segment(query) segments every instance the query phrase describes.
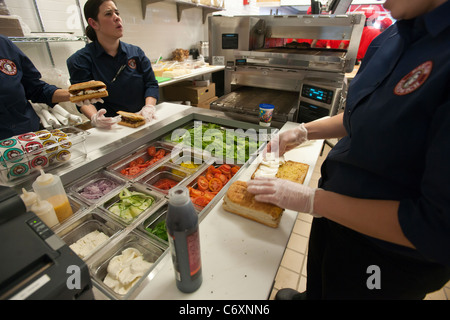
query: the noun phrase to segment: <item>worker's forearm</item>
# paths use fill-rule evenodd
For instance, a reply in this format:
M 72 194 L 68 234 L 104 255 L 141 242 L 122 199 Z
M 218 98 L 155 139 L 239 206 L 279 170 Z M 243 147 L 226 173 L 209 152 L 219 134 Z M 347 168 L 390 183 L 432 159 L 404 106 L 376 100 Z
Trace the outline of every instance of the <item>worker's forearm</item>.
M 70 99 L 70 94 L 68 90 L 64 89 L 58 89 L 54 91 L 52 98 L 52 103 L 56 103 L 69 101 Z
M 83 105 L 80 109 L 81 112 L 89 119 L 91 119 L 93 115 L 97 113 L 97 110 L 95 106 L 91 104 L 89 105 Z
M 343 113 L 324 119 L 314 121 L 306 123 L 305 126 L 308 132 L 308 139 L 311 140 L 322 139 L 337 138 L 341 138 L 347 135 L 347 133 L 343 124 Z
M 408 247 L 414 248 L 413 244 L 405 237 L 398 220 L 398 212 L 399 202 L 390 200 L 374 200 L 354 198 L 342 195 L 332 192 L 319 189 L 315 192 L 314 207 L 314 213 L 361 233 L 372 237 Z

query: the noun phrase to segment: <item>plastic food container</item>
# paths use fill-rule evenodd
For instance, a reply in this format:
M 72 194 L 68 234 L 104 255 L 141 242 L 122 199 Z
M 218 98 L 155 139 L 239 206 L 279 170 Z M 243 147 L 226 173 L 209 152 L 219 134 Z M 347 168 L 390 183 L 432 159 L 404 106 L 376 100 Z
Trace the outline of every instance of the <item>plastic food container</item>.
M 88 213 L 87 213 L 58 231 L 57 234 L 66 244 L 70 246 L 88 234 L 94 231 L 98 231 L 103 233 L 110 238 L 108 241 L 114 236 L 123 230 L 123 226 L 106 217 L 100 211 L 93 211 Z M 88 254 L 83 257 L 83 261 L 87 259 L 105 245 L 108 243 L 106 242 L 97 247 Z
M 102 170 L 82 178 L 73 184 L 70 188 L 71 193 L 79 199 L 88 204 L 93 205 L 97 204 L 113 195 L 113 194 L 127 183 L 121 179 L 116 176 L 109 173 L 104 170 Z
M 168 194 L 168 191 L 173 187 L 181 183 L 189 176 L 190 176 L 190 172 L 184 171 L 181 166 L 162 165 L 157 168 L 151 172 L 140 179 L 139 182 L 153 189 L 165 194 Z
M 42 130 L 23 134 L 0 140 L 0 179 L 4 184 L 15 185 L 27 179 L 34 178 L 42 167 L 47 171 L 69 162 L 73 162 L 81 160 L 86 157 L 85 139 L 89 133 L 74 127 L 62 127 L 58 129 L 48 130 Z
M 127 184 L 125 187 L 115 192 L 115 195 L 101 205 L 101 209 L 105 211 L 109 216 L 123 224 L 126 225 L 134 224 L 148 216 L 155 210 L 164 198 L 164 195 L 157 192 L 152 191 L 144 186 L 137 184 Z M 134 192 L 143 193 L 145 196 L 153 198 L 153 201 L 147 204 L 142 203 L 140 195 L 137 199 L 127 198 L 130 200 L 124 200 L 123 196 L 132 196 Z M 120 205 L 124 205 L 126 209 L 119 213 Z
M 159 270 L 158 267 L 159 262 L 162 258 L 164 253 L 167 249 L 167 247 L 155 241 L 153 241 L 147 237 L 136 232 L 133 231 L 121 238 L 117 238 L 117 241 L 106 248 L 92 258 L 88 263 L 93 282 L 96 287 L 109 298 L 118 300 L 131 299 L 135 297 L 140 292 L 136 289 L 144 287 L 144 283 L 149 281 L 155 276 L 149 276 L 150 272 L 156 275 Z M 110 262 L 115 256 L 122 254 L 123 251 L 129 248 L 133 248 L 138 250 L 143 256 L 144 260 L 152 264 L 149 269 L 145 272 L 141 278 L 134 283 L 126 294 L 119 294 L 105 284 L 104 280 L 108 273 L 107 269 Z
M 173 147 L 169 145 L 159 142 L 155 142 L 140 148 L 134 153 L 107 167 L 107 170 L 127 180 L 134 181 L 144 174 L 149 172 L 167 159 L 171 152 Z M 154 149 L 153 153 L 148 151 Z

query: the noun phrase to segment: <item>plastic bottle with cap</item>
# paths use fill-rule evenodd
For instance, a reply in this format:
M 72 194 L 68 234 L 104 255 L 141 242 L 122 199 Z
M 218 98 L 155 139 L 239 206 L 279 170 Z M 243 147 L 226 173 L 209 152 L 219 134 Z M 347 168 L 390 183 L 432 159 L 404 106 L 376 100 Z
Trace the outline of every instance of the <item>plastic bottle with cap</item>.
M 202 270 L 199 231 L 198 216 L 189 197 L 189 190 L 185 187 L 174 187 L 169 192 L 169 201 L 166 219 L 166 225 L 174 268 L 177 288 L 181 291 L 187 293 L 196 291 L 200 286 L 202 282 Z
M 54 209 L 58 218 L 59 222 L 61 222 L 71 216 L 73 213 L 72 209 L 62 183 L 59 177 L 55 175 L 46 173 L 41 169 L 41 175 L 37 177 L 35 181 L 32 186 L 34 190 L 41 199 L 50 202 Z
M 31 207 L 31 211 L 35 213 L 47 226 L 51 228 L 52 227 L 59 223 L 57 216 L 53 207 L 49 202 L 45 200 L 41 200 L 38 196 L 36 201 Z
M 20 196 L 26 207 L 27 211 L 30 211 L 33 204 L 37 202 L 37 194 L 34 192 L 29 192 L 24 188 L 22 188 L 22 193 Z

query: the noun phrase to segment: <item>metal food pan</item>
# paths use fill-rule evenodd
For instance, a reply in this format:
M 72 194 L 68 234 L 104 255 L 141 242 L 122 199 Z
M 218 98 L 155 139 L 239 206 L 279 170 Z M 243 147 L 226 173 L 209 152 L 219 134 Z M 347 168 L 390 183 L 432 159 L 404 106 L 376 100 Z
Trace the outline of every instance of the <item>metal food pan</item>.
M 167 204 L 163 206 L 158 210 L 153 215 L 146 219 L 143 223 L 139 225 L 137 229 L 143 232 L 150 237 L 159 241 L 163 243 L 164 245 L 169 246 L 168 240 L 166 240 L 162 238 L 148 230 L 147 229 L 147 228 L 152 229 L 156 227 L 159 223 L 165 222 L 168 208 L 168 204 Z
M 116 191 L 125 185 L 127 182 L 111 174 L 104 170 L 100 170 L 90 175 L 88 175 L 80 179 L 71 186 L 70 190 L 73 195 L 82 201 L 90 205 L 95 205 L 104 200 L 110 196 Z M 89 196 L 86 190 L 92 187 L 94 188 L 95 184 L 103 183 L 104 182 L 111 185 L 111 188 L 103 189 L 103 191 L 99 191 L 98 196 L 93 197 Z
M 88 234 L 94 231 L 98 231 L 102 232 L 110 238 L 108 241 L 97 247 L 84 257 L 82 259 L 86 260 L 93 254 L 111 240 L 111 238 L 123 230 L 123 226 L 107 218 L 99 211 L 94 210 L 85 214 L 78 219 L 67 225 L 63 228 L 59 230 L 57 234 L 66 244 L 70 246 Z
M 139 182 L 153 189 L 165 194 L 168 194 L 169 189 L 166 189 L 158 187 L 157 184 L 161 179 L 170 179 L 176 182 L 175 186 L 182 184 L 185 179 L 189 176 L 188 172 L 181 170 L 181 167 L 177 166 L 163 165 L 141 178 Z
M 164 194 L 154 191 L 145 186 L 138 183 L 131 184 L 127 184 L 121 189 L 114 193 L 116 194 L 99 206 L 104 211 L 111 217 L 125 226 L 135 224 L 149 216 L 153 212 L 158 208 L 160 204 L 164 199 Z M 154 198 L 154 202 L 148 208 L 143 210 L 136 216 L 135 216 L 130 220 L 125 219 L 117 215 L 110 211 L 110 208 L 115 204 L 120 201 L 120 194 L 126 187 L 130 192 L 134 191 L 143 193 L 151 196 Z
M 171 153 L 170 160 L 169 158 L 169 163 L 174 165 L 181 166 L 181 169 L 192 174 L 196 172 L 197 170 L 201 169 L 202 165 L 210 160 L 210 155 L 208 154 L 203 155 L 202 153 L 198 152 L 194 152 L 189 148 L 180 148 L 178 149 L 174 148 Z
M 168 156 L 171 152 L 173 147 L 172 145 L 157 141 L 139 148 L 137 151 L 130 155 L 107 167 L 106 169 L 111 172 L 127 180 L 133 181 L 138 179 L 144 174 L 152 170 L 157 166 L 163 162 L 167 161 Z M 135 173 L 134 174 L 130 172 L 126 173 L 127 169 L 132 167 L 132 163 L 137 161 L 140 157 L 143 160 L 144 164 L 152 161 L 155 157 L 148 155 L 148 148 L 155 147 L 157 153 L 160 149 L 164 151 L 164 156 L 160 159 L 142 168 L 142 170 Z
M 109 298 L 119 300 L 130 299 L 134 297 L 138 294 L 138 289 L 144 287 L 144 283 L 149 281 L 148 278 L 153 278 L 158 271 L 157 265 L 163 257 L 163 255 L 167 248 L 156 242 L 134 231 L 132 231 L 124 237 L 117 238 L 114 242 L 92 257 L 88 264 L 93 282 L 96 287 Z M 133 248 L 139 250 L 143 255 L 144 260 L 152 264 L 150 267 L 137 282 L 135 282 L 126 294 L 119 294 L 106 285 L 103 282 L 108 272 L 108 266 L 111 260 L 116 256 L 122 254 L 123 251 L 129 248 Z M 155 275 L 148 277 L 150 273 Z
M 187 186 L 192 200 L 199 191 L 202 192 L 202 190 L 199 190 L 198 183 L 198 178 L 202 176 L 206 177 L 209 168 L 213 167 L 217 169 L 224 164 L 217 160 L 204 167 L 204 169 L 200 171 L 187 182 Z M 233 175 L 228 180 L 222 187 L 213 197 L 210 202 L 205 205 L 200 205 L 200 203 L 193 201 L 194 207 L 199 213 L 203 215 L 206 212 L 210 210 L 210 208 L 214 207 L 217 202 L 225 193 L 229 186 L 231 180 L 231 184 L 235 180 Z M 230 164 L 229 167 L 236 167 L 240 169 L 242 165 L 234 164 Z M 210 189 L 205 191 L 211 193 L 214 192 Z M 208 196 L 212 196 L 209 193 Z

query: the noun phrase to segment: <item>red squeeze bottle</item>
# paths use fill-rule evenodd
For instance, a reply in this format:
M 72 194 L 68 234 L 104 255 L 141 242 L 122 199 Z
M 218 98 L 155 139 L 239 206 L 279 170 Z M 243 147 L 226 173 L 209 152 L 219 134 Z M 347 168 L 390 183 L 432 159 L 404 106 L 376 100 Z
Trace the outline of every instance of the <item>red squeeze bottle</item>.
M 189 190 L 185 187 L 175 187 L 169 190 L 169 201 L 166 219 L 166 225 L 175 274 L 177 288 L 182 292 L 189 293 L 196 291 L 200 286 L 202 282 L 202 270 L 199 231 L 198 216 L 189 197 Z

